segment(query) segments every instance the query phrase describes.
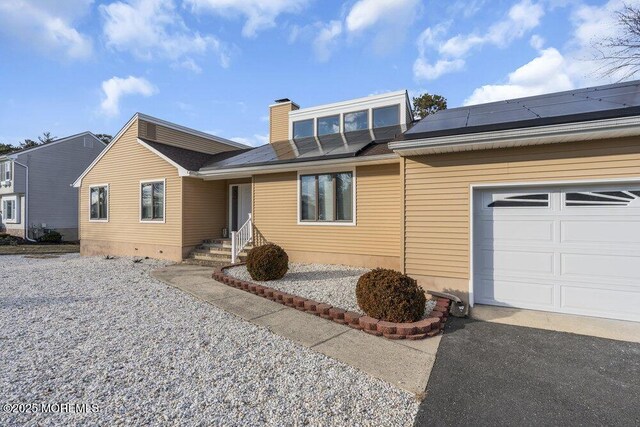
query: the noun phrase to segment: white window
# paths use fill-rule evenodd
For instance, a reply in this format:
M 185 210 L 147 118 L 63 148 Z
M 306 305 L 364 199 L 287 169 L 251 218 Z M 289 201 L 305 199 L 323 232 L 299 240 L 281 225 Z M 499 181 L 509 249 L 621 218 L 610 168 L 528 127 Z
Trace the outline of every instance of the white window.
M 154 181 L 145 181 L 141 182 L 140 195 L 140 218 L 142 222 L 164 222 L 165 218 L 165 180 L 156 180 Z
M 368 119 L 368 110 L 353 112 L 344 114 L 344 131 L 347 132 L 365 130 L 369 128 Z
M 312 137 L 314 134 L 314 126 L 313 119 L 304 120 L 293 122 L 293 138 L 295 139 L 299 138 Z
M 90 186 L 90 221 L 103 222 L 108 221 L 109 188 L 109 186 L 105 184 L 101 185 Z
M 12 162 L 10 161 L 5 161 L 1 163 L 0 164 L 0 181 L 11 181 L 12 179 Z
M 19 213 L 18 198 L 15 196 L 8 198 L 6 197 L 2 199 L 2 218 L 5 223 L 19 223 Z
M 354 176 L 352 171 L 344 172 L 300 175 L 299 180 L 299 220 L 300 224 L 312 223 L 321 224 L 325 223 L 348 224 L 354 224 Z
M 391 105 L 393 106 L 382 107 L 373 109 L 373 127 L 376 128 L 392 126 L 397 126 L 400 122 L 400 105 Z

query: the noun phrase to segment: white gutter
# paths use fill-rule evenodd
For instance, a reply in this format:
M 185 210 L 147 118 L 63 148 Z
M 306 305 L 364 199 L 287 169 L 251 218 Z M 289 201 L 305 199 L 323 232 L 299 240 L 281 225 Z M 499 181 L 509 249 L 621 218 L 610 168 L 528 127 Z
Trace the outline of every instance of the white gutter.
M 553 125 L 470 134 L 456 135 L 392 142 L 388 146 L 401 156 L 411 155 L 432 154 L 450 152 L 499 148 L 558 143 L 636 136 L 640 135 L 640 116 L 629 117 Z
M 28 216 L 29 212 L 29 169 L 27 165 L 21 163 L 14 159 L 13 163 L 18 165 L 24 167 L 26 172 L 25 175 L 25 210 L 24 231 L 24 235 L 26 240 L 30 242 L 35 243 L 36 241 L 30 238 L 28 234 L 28 230 L 29 218 Z
M 235 176 L 239 177 L 243 176 L 282 172 L 288 172 L 339 165 L 343 166 L 352 165 L 360 165 L 390 163 L 398 162 L 399 158 L 397 154 L 385 154 L 372 156 L 343 158 L 330 160 L 321 160 L 315 161 L 268 165 L 222 169 L 201 170 L 195 174 L 189 174 L 195 176 L 206 179 L 209 178 L 215 179 L 222 178 L 227 178 Z

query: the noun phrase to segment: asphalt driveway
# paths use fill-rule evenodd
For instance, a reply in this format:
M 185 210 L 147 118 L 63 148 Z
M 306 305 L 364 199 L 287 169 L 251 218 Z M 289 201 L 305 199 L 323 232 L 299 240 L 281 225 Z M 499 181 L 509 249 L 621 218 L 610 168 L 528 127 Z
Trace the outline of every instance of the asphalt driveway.
M 416 417 L 416 426 L 500 425 L 640 425 L 640 344 L 630 343 L 550 331 L 463 319 L 450 318 L 438 352 L 427 389 L 427 395 Z

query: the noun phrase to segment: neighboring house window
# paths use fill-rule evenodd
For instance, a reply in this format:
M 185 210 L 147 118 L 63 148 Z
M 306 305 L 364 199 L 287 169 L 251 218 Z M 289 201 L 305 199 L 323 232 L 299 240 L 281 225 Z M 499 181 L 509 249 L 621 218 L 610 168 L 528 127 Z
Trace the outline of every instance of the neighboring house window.
M 5 181 L 10 181 L 12 178 L 12 164 L 9 160 L 4 162 L 0 163 L 0 180 Z
M 373 111 L 373 127 L 376 128 L 391 126 L 395 126 L 399 125 L 400 121 L 400 110 L 399 105 L 393 105 L 388 107 L 374 108 Z
M 108 185 L 100 185 L 96 186 L 90 186 L 90 220 L 97 221 L 108 221 Z
M 335 116 L 322 117 L 317 119 L 318 135 L 319 136 L 327 135 L 332 134 L 336 134 L 340 132 L 340 115 L 333 115 Z
M 313 123 L 313 119 L 304 120 L 293 122 L 293 139 L 297 138 L 312 137 L 314 134 Z
M 11 197 L 4 197 L 2 200 L 2 219 L 6 222 L 15 224 L 19 222 L 20 212 L 18 204 L 18 196 L 13 196 Z
M 162 181 L 149 181 L 141 183 L 141 221 L 147 221 L 160 222 L 164 221 L 165 215 L 165 183 L 163 179 Z
M 300 175 L 300 222 L 337 222 L 352 223 L 353 219 L 354 195 L 353 172 L 339 172 L 339 173 L 304 175 Z

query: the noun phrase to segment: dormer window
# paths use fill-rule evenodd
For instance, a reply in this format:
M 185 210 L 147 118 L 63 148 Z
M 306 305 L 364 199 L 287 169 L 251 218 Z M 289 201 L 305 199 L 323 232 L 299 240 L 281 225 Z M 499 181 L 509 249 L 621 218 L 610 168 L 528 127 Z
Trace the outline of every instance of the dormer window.
M 309 120 L 304 120 L 293 122 L 293 138 L 295 139 L 299 138 L 312 137 L 314 136 L 314 132 L 313 119 L 307 119 Z
M 352 112 L 344 114 L 344 131 L 349 132 L 368 129 L 368 113 L 367 109 L 362 111 Z
M 317 118 L 318 136 L 320 136 L 340 133 L 340 115 L 334 115 L 332 116 Z
M 396 126 L 400 124 L 400 105 L 394 105 L 378 108 L 373 108 L 373 127 L 376 128 L 392 126 Z

